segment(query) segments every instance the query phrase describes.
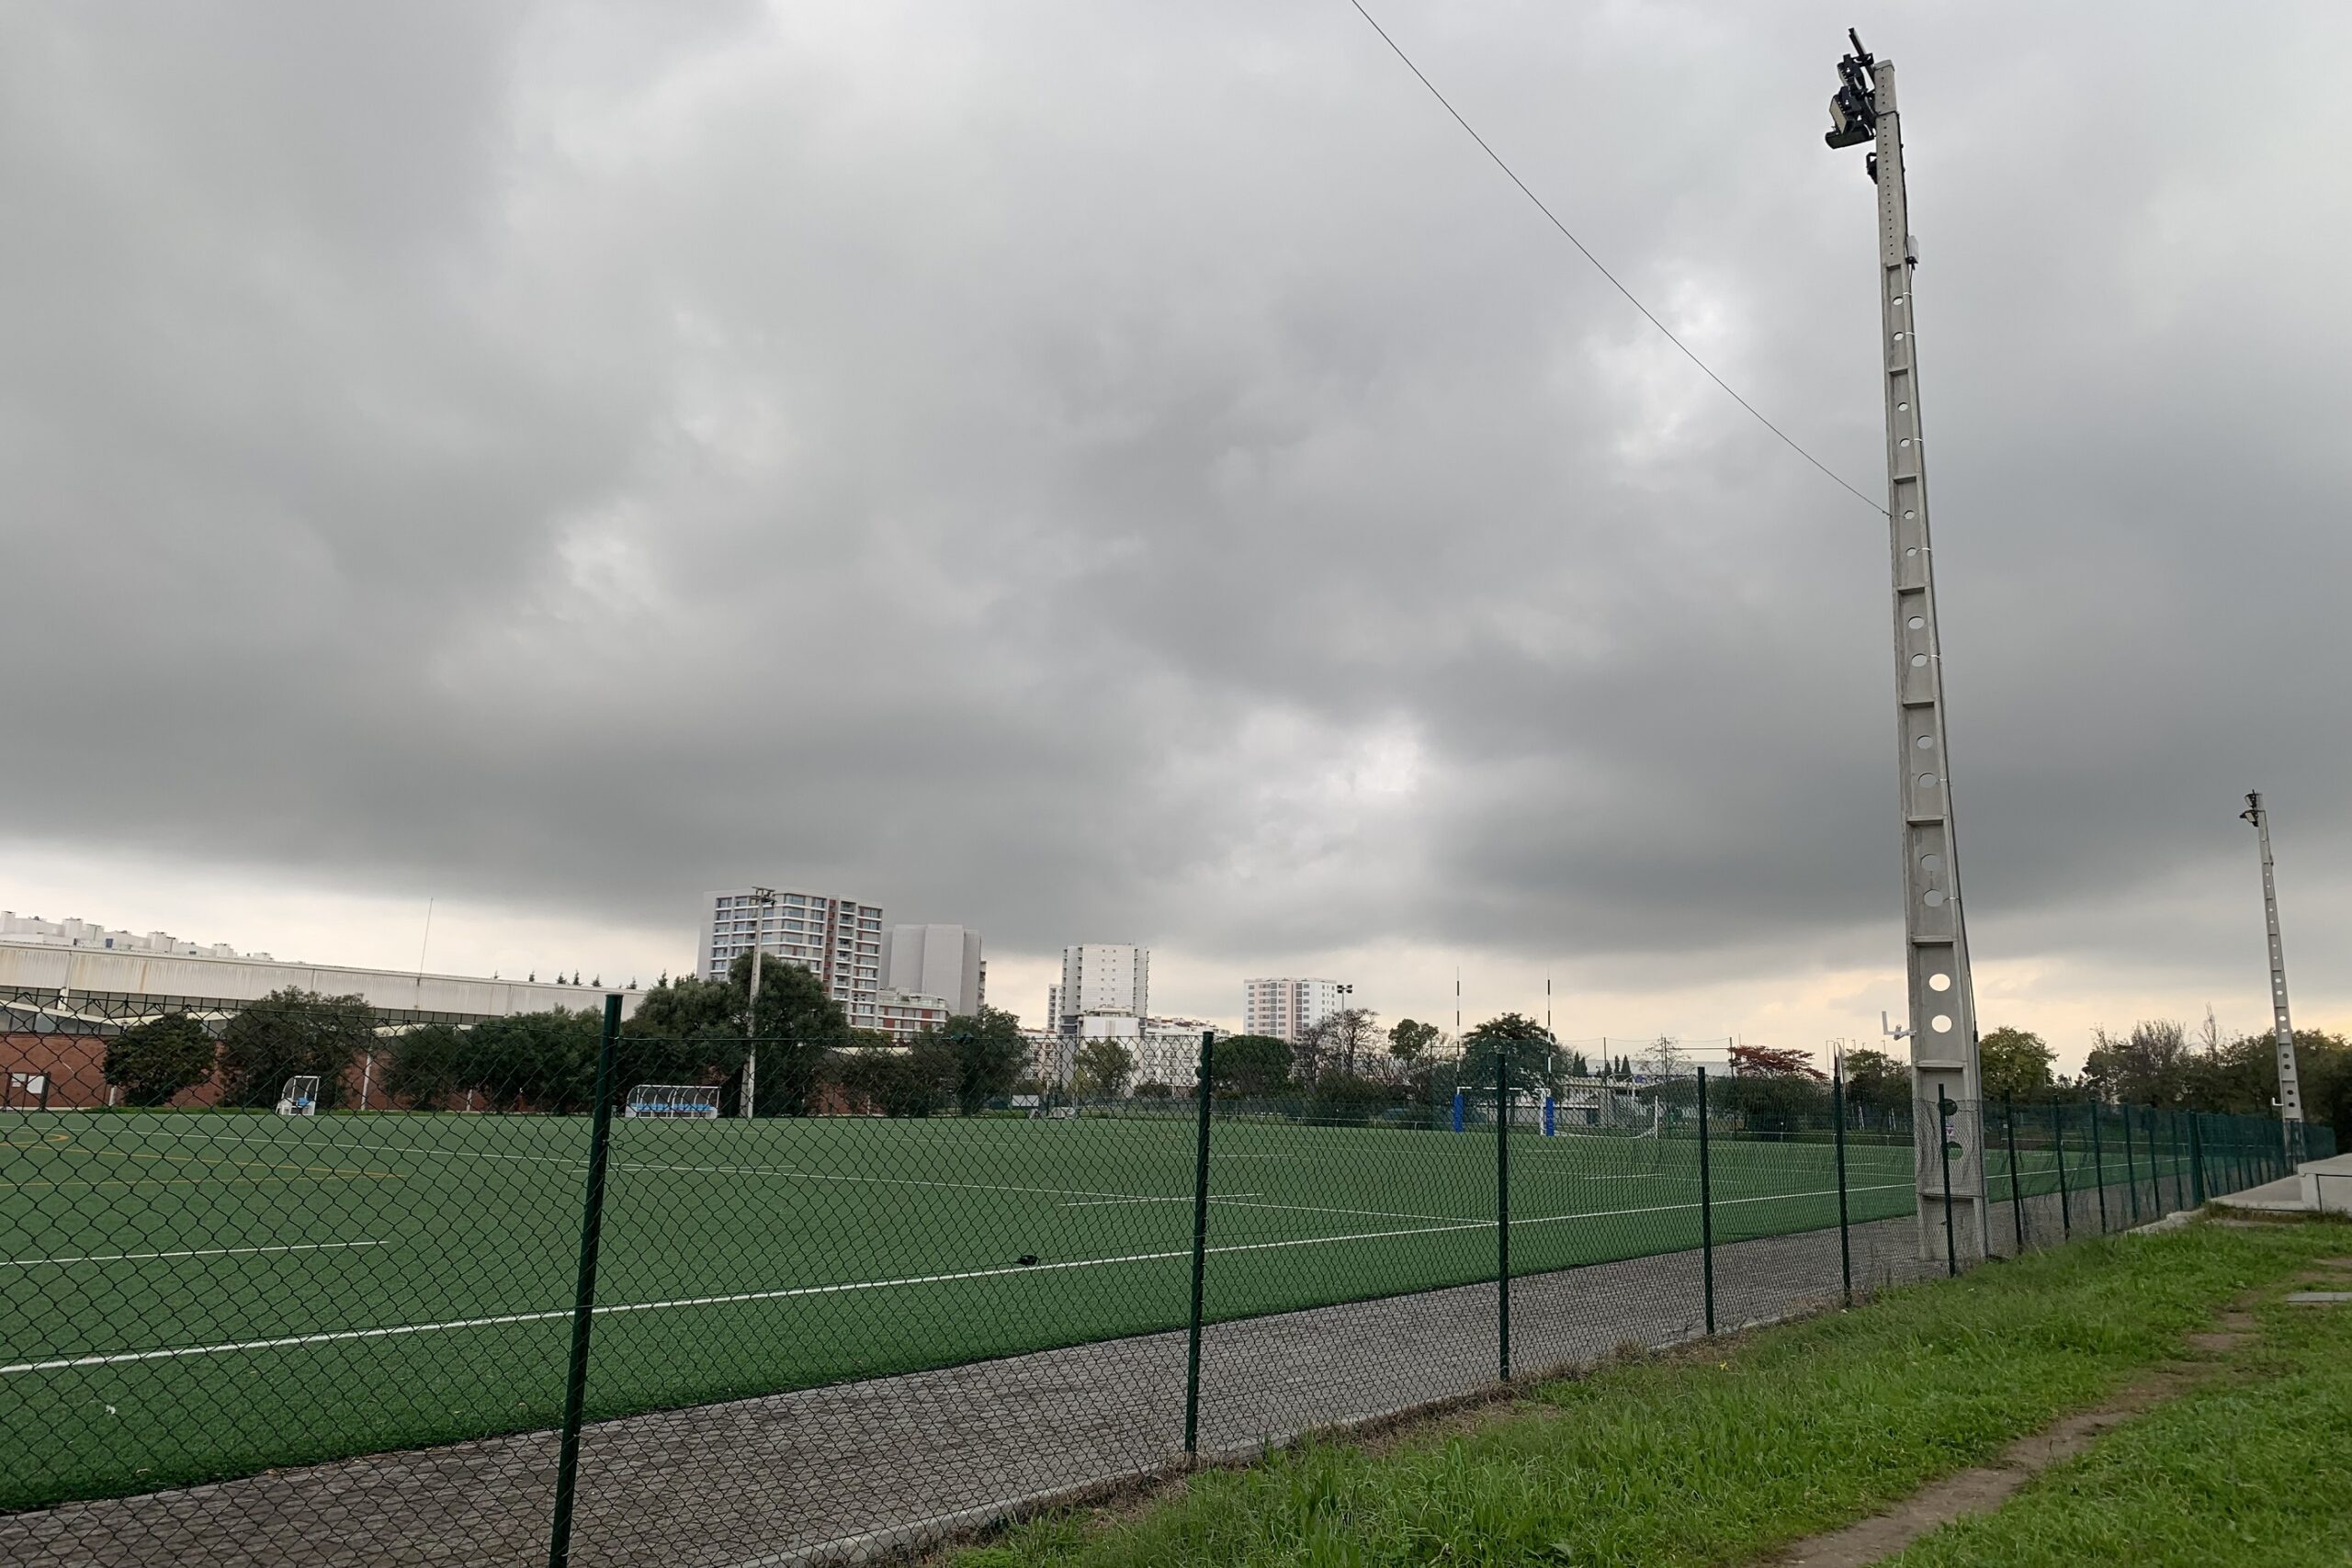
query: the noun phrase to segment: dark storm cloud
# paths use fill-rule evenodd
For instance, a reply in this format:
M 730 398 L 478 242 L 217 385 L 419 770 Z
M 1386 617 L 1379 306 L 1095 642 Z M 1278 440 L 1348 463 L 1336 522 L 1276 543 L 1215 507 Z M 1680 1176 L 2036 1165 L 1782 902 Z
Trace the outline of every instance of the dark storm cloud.
M 1821 953 L 1892 917 L 1894 880 L 1883 522 L 1740 414 L 1546 228 L 1346 7 L 496 7 L 464 5 L 20 14 L 4 85 L 1 412 L 18 758 L 0 786 L 15 837 L 655 919 L 706 886 L 764 875 L 865 894 L 907 918 L 967 919 L 1012 948 L 1125 935 L 1234 956 L 1398 940 L 1534 953 Z M 1904 67 L 1958 782 L 1979 945 L 2200 964 L 2251 876 L 2233 796 L 2261 783 L 2294 841 L 2314 946 L 2341 942 L 2352 869 L 2342 635 L 2346 310 L 2323 276 L 2347 236 L 2344 107 L 2268 89 L 2276 60 L 2340 76 L 2352 44 L 2332 9 L 2270 10 L 2258 52 L 2222 14 L 2142 6 L 1900 13 L 1866 33 Z M 1867 491 L 1881 488 L 1870 186 L 1818 138 L 1843 13 L 1698 6 L 1599 11 L 1398 6 L 1391 28 L 1589 243 L 1724 375 Z

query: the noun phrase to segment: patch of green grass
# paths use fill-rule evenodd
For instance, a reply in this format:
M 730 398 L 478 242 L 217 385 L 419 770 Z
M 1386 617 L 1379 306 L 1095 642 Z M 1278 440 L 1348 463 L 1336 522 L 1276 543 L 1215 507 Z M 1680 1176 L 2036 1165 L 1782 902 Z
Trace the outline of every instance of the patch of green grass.
M 1382 1455 L 1334 1444 L 1307 1445 L 1242 1471 L 1204 1472 L 1170 1501 L 1108 1526 L 1068 1518 L 1042 1520 L 957 1558 L 959 1568 L 1139 1568 L 1159 1564 L 1344 1565 L 1404 1563 L 1656 1565 L 1724 1563 L 1862 1516 L 2116 1389 L 2138 1371 L 2177 1353 L 2181 1338 L 2236 1293 L 2346 1243 L 2341 1226 L 2249 1231 L 2200 1226 L 2167 1235 L 2091 1242 L 1941 1283 L 1899 1290 L 1860 1310 L 1761 1331 L 1736 1344 L 1610 1368 L 1538 1390 L 1514 1413 L 1457 1436 L 1410 1442 Z
M 2261 1341 L 2235 1356 L 2231 1377 L 2164 1405 L 2101 1438 L 2088 1452 L 2043 1474 L 2000 1510 L 1942 1528 L 1888 1562 L 1907 1568 L 2054 1568 L 2060 1565 L 2130 1563 L 2135 1568 L 2340 1568 L 2352 1559 L 2352 1308 L 2297 1308 L 2279 1305 L 2263 1311 Z M 2332 1227 L 2338 1252 L 2352 1240 L 2342 1227 Z

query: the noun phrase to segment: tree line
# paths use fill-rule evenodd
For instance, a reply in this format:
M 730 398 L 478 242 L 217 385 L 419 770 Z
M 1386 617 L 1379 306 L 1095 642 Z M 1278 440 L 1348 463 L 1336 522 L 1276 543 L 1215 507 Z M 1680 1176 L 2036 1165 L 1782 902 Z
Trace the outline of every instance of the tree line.
M 382 1094 L 409 1108 L 578 1113 L 593 1108 L 603 1032 L 599 1010 L 555 1009 L 476 1021 L 381 1028 L 375 1009 L 359 996 L 331 997 L 288 987 L 251 1003 L 214 1031 L 183 1012 L 128 1027 L 108 1042 L 102 1071 L 130 1106 L 156 1106 L 212 1083 L 227 1107 L 271 1107 L 289 1077 L 316 1076 L 321 1110 L 337 1109 L 351 1096 L 351 1073 L 367 1057 Z M 663 976 L 623 1025 L 616 1052 L 615 1100 L 637 1084 L 719 1085 L 724 1112 L 739 1111 L 744 1065 L 758 1035 L 753 1113 L 763 1116 L 805 1115 L 832 1104 L 905 1116 L 975 1111 L 1019 1080 L 1027 1056 L 1016 1019 L 993 1008 L 955 1017 L 900 1049 L 883 1032 L 854 1029 L 816 975 L 766 954 L 755 1011 L 750 1002 L 751 954 L 741 954 L 724 979 Z

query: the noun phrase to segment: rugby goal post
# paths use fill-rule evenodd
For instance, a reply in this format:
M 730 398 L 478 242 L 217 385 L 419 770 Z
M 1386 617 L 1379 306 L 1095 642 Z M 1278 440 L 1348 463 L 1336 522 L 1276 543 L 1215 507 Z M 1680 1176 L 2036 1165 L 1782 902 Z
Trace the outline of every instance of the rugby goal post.
M 631 1087 L 624 1101 L 623 1111 L 625 1118 L 716 1119 L 719 1116 L 719 1087 L 715 1085 L 662 1085 L 642 1084 Z
M 303 1075 L 291 1077 L 284 1085 L 276 1107 L 277 1113 L 282 1116 L 311 1116 L 315 1114 L 321 1080 L 318 1076 Z

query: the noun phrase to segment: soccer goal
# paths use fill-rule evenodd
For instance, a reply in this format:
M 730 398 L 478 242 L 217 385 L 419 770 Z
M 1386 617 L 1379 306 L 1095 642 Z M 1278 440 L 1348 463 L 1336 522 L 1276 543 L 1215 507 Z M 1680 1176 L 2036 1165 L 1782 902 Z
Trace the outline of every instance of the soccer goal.
M 630 1089 L 623 1105 L 625 1118 L 688 1118 L 717 1119 L 719 1114 L 719 1087 L 715 1085 L 686 1086 L 642 1084 Z
M 316 1110 L 320 1082 L 320 1077 L 305 1075 L 290 1077 L 284 1086 L 276 1107 L 277 1112 L 283 1116 L 312 1116 Z

